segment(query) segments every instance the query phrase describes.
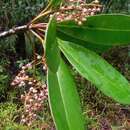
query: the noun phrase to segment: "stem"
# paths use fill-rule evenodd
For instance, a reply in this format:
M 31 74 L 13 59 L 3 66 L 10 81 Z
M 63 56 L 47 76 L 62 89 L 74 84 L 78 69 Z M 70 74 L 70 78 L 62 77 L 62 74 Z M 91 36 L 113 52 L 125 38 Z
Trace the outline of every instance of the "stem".
M 44 40 L 45 39 L 41 39 L 43 38 L 39 36 L 35 31 L 31 30 L 30 30 L 41 42 L 42 44 Z
M 45 30 L 47 25 L 46 23 L 40 23 L 36 24 L 27 26 L 29 25 L 18 26 L 20 27 L 13 27 L 13 28 L 6 31 L 0 32 L 0 38 L 2 38 L 12 35 L 22 32 L 24 32 L 28 31 L 32 29 L 40 29 Z
M 0 34 L 0 38 L 6 37 L 17 33 L 27 31 L 29 29 L 27 25 L 22 25 L 24 26 L 15 27 L 11 29 L 10 29 L 7 31 L 1 32 Z
M 35 21 L 36 23 L 36 19 L 37 20 L 41 17 L 43 17 L 52 13 L 52 10 L 49 10 L 44 13 L 40 14 L 31 21 L 31 23 L 32 25 Z
M 51 5 L 51 1 L 43 11 L 42 10 L 40 14 L 42 14 L 48 10 L 49 10 L 49 9 Z

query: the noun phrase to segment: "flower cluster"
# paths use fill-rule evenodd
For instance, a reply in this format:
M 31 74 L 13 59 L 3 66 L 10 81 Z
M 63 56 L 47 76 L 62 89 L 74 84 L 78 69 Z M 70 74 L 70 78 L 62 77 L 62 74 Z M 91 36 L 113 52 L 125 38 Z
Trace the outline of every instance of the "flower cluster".
M 14 86 L 19 86 L 19 87 L 31 85 L 36 83 L 36 80 L 32 78 L 31 77 L 28 72 L 29 69 L 30 71 L 33 67 L 33 66 L 37 64 L 35 61 L 30 63 L 29 63 L 22 66 L 21 71 L 19 71 L 19 72 L 12 82 L 11 85 Z M 40 57 L 42 56 L 37 55 L 36 60 L 40 61 L 38 60 L 42 61 L 43 65 L 42 68 L 45 73 L 47 70 L 47 66 L 45 62 L 45 58 Z
M 38 80 L 32 75 L 27 71 L 33 68 L 34 61 L 23 66 L 21 70 L 12 82 L 11 85 L 13 86 L 24 87 L 25 89 L 25 90 L 24 94 L 21 95 L 21 99 L 24 105 L 24 110 L 22 114 L 21 121 L 21 123 L 25 124 L 29 126 L 32 125 L 33 121 L 35 121 L 37 118 L 37 113 L 42 110 L 44 109 L 44 108 L 43 104 L 46 99 L 47 101 L 48 95 L 47 85 L 42 83 Z M 46 71 L 46 66 L 47 65 L 43 66 L 44 71 Z M 39 57 L 36 58 L 39 59 Z
M 80 25 L 81 25 L 83 21 L 86 21 L 86 17 L 88 16 L 92 16 L 100 12 L 102 7 L 99 3 L 99 2 L 100 1 L 96 0 L 89 4 L 86 4 L 85 0 L 66 0 L 66 4 L 65 5 L 60 7 L 59 11 L 55 14 L 57 21 L 60 22 L 68 20 L 73 20 Z
M 35 121 L 37 118 L 37 113 L 42 110 L 44 109 L 43 104 L 46 99 L 47 99 L 48 95 L 47 87 L 46 84 L 40 86 L 39 82 L 38 84 L 37 82 L 38 87 L 37 85 L 38 88 L 35 87 L 37 86 L 30 87 L 29 91 L 23 95 L 21 95 L 21 100 L 23 101 L 24 105 L 24 111 L 22 115 L 21 122 L 21 123 L 25 124 L 29 126 L 32 125 L 33 121 Z
M 27 75 L 26 70 L 31 69 L 32 69 L 32 63 L 29 63 L 27 64 L 21 67 L 23 68 L 21 70 L 12 82 L 11 85 L 13 86 L 17 86 L 21 87 L 26 85 L 29 84 L 33 84 L 31 83 L 35 82 L 35 79 L 33 82 L 31 78 L 29 78 L 28 73 Z

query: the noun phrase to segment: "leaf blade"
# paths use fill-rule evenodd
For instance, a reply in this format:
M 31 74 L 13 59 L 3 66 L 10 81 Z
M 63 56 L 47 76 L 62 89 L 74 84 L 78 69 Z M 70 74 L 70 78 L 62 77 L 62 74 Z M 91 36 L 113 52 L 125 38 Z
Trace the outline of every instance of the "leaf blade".
M 74 130 L 75 129 L 80 130 L 84 130 L 84 126 L 83 123 L 84 123 L 82 119 L 81 112 L 80 103 L 78 95 L 76 88 L 76 86 L 72 77 L 67 67 L 63 61 L 61 63 L 61 67 L 60 65 L 59 70 L 57 73 L 58 80 L 61 87 L 62 96 L 64 97 L 64 102 L 66 109 L 66 110 L 68 114 L 66 114 L 68 121 L 69 119 L 69 121 L 68 125 L 69 123 L 70 130 Z
M 60 125 L 68 126 L 68 130 L 74 130 L 75 129 L 80 130 L 84 130 L 84 123 L 82 117 L 81 111 L 79 98 L 75 87 L 75 84 L 68 69 L 65 64 L 64 64 L 62 60 L 61 63 L 59 67 L 58 72 L 55 74 L 54 74 L 53 78 L 49 79 L 49 75 L 48 78 L 48 85 L 50 89 L 53 89 L 53 91 L 51 91 L 50 95 L 60 95 L 58 101 L 62 101 L 62 110 L 59 110 L 60 113 L 64 113 L 66 121 L 63 122 L 63 119 L 59 119 L 59 116 L 55 115 L 54 117 L 55 121 L 57 118 L 62 121 L 62 122 L 60 122 Z M 54 80 L 54 76 L 58 83 L 57 85 L 59 90 L 57 92 L 57 89 L 54 90 L 52 87 L 52 85 L 54 86 L 53 82 L 51 86 L 49 85 L 52 80 Z M 54 106 L 55 104 L 55 108 L 58 108 L 59 106 L 59 102 L 56 103 L 52 105 Z M 50 103 L 52 103 L 54 99 L 51 99 Z M 53 109 L 52 113 L 54 114 L 55 109 Z M 60 118 L 64 118 L 63 116 Z M 63 130 L 61 129 L 57 129 L 59 130 Z M 65 130 L 67 130 L 67 129 L 62 129 Z M 58 128 L 58 126 L 56 127 Z M 57 126 L 57 123 L 56 124 Z
M 87 18 L 87 20 L 82 26 L 78 26 L 75 22 L 71 21 L 67 21 L 60 23 L 59 24 L 57 30 L 58 31 L 63 32 L 66 34 L 67 34 L 76 39 L 85 41 L 91 43 L 91 44 L 104 45 L 108 46 L 109 45 L 128 45 L 130 41 L 130 36 L 129 38 L 130 32 L 130 27 L 129 23 L 130 19 L 130 16 L 124 15 L 95 15 L 97 16 L 92 16 Z
M 84 47 L 89 49 L 98 53 L 102 53 L 113 47 L 112 45 L 102 45 L 98 44 L 98 45 L 94 43 L 87 42 L 80 39 L 77 39 L 73 37 L 69 36 L 69 34 L 66 34 L 63 32 L 58 31 L 57 34 L 58 38 L 60 38 L 62 40 L 72 42 L 76 44 L 78 44 Z
M 101 90 L 104 94 L 123 104 L 130 104 L 130 99 L 129 101 L 130 95 L 130 85 L 128 81 L 116 70 L 109 64 L 103 59 L 95 53 L 87 49 L 75 44 L 66 42 L 60 40 L 59 44 L 62 51 L 67 58 L 70 62 L 77 70 L 81 75 L 90 81 L 94 84 L 95 84 L 97 88 Z
M 52 116 L 53 114 L 53 119 L 55 123 L 55 125 L 57 129 L 58 130 L 67 130 L 67 129 L 69 130 L 68 124 L 66 118 L 63 102 L 62 103 L 61 96 L 59 86 L 57 76 L 54 74 L 56 73 L 54 73 L 49 70 L 48 71 L 48 77 L 47 75 L 48 79 L 47 78 L 48 82 L 48 86 L 49 98 L 49 102 L 51 110 Z M 56 105 L 57 103 L 58 101 L 58 105 Z M 55 89 L 56 91 L 56 92 L 54 91 Z M 62 112 L 59 111 L 63 110 L 62 111 Z M 64 126 L 63 124 L 64 122 Z
M 45 53 L 46 61 L 48 66 L 51 70 L 51 71 L 55 72 L 59 69 L 58 68 L 60 61 L 60 53 L 57 42 L 56 35 L 56 21 L 54 17 L 52 17 L 49 22 L 47 29 L 47 32 L 45 38 Z

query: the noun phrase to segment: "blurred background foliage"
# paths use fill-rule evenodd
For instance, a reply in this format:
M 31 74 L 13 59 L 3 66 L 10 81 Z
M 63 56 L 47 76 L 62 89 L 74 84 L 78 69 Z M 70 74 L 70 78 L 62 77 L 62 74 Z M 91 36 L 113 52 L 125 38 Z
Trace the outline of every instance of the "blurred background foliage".
M 18 91 L 11 87 L 10 84 L 11 81 L 17 73 L 20 65 L 32 60 L 33 58 L 33 51 L 35 47 L 37 52 L 41 52 L 40 49 L 40 45 L 38 40 L 33 36 L 29 33 L 28 32 L 26 33 L 22 33 L 18 34 L 2 39 L 0 39 L 0 71 L 0 130 L 14 130 L 18 128 L 20 130 L 24 130 L 29 129 L 23 126 L 21 126 L 13 122 L 18 122 L 18 118 L 16 121 L 15 119 L 16 113 L 18 113 L 19 108 L 20 107 L 16 105 L 18 103 L 17 102 L 14 97 L 18 95 Z M 41 11 L 47 4 L 47 0 L 0 0 L 0 32 L 7 30 L 10 28 L 26 24 L 27 23 Z M 108 61 L 113 62 L 113 65 L 118 67 L 127 78 L 130 79 L 130 67 L 128 63 L 130 62 L 130 47 L 127 47 L 123 48 L 118 48 L 111 50 L 111 54 L 110 52 L 108 57 L 107 53 L 104 56 Z M 101 104 L 100 102 L 106 102 L 107 99 L 103 96 L 98 92 L 90 87 L 85 87 L 83 86 L 88 86 L 89 83 L 85 81 L 79 77 L 80 78 L 77 82 L 77 84 L 80 80 L 79 91 L 81 98 L 81 102 L 83 102 L 83 107 L 85 105 L 94 103 L 94 105 L 93 105 L 89 107 L 95 106 L 95 102 L 97 103 L 96 105 L 102 107 L 105 103 Z M 103 13 L 117 13 L 130 14 L 130 1 L 128 0 L 100 0 L 104 6 Z M 96 101 L 92 99 L 91 95 L 99 95 L 96 97 Z M 93 0 L 86 0 L 86 2 L 90 2 Z M 93 119 L 92 121 L 93 125 L 94 125 Z M 125 63 L 124 60 L 124 56 L 125 58 Z M 122 62 L 124 62 L 123 64 L 122 66 Z M 51 117 L 46 117 L 49 118 Z
M 5 27 L 9 27 L 16 26 L 20 24 L 22 25 L 23 24 L 27 22 L 38 13 L 41 9 L 45 7 L 47 0 L 1 0 L 0 3 L 0 25 Z

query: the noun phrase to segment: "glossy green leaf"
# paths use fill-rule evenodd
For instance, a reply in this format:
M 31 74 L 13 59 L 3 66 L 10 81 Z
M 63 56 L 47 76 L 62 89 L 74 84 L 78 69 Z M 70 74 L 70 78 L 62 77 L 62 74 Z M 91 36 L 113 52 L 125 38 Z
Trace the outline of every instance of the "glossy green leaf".
M 69 130 L 67 121 L 65 112 L 64 105 L 63 103 L 61 94 L 59 85 L 57 77 L 57 75 L 49 70 L 48 71 L 48 86 L 49 98 L 49 102 L 51 110 L 52 115 L 55 123 L 56 127 L 57 130 Z
M 49 101 L 51 108 L 51 110 L 55 124 L 57 128 L 57 130 L 84 130 L 84 123 L 81 111 L 79 99 L 76 88 L 75 84 L 71 75 L 67 67 L 63 61 L 61 59 L 61 63 L 57 72 L 58 73 L 54 73 L 49 70 L 48 71 L 48 81 L 49 97 Z
M 77 39 L 73 37 L 69 36 L 69 34 L 64 34 L 63 32 L 57 31 L 57 36 L 61 39 L 67 41 L 74 42 L 72 43 L 78 44 L 84 47 L 89 49 L 98 53 L 102 53 L 113 47 L 112 45 L 104 45 L 98 44 L 98 45 L 93 43 L 87 42 L 80 39 Z
M 130 85 L 128 81 L 115 69 L 108 63 L 102 58 L 94 52 L 75 44 L 59 40 L 60 47 L 64 54 L 70 62 L 77 70 L 81 75 L 90 81 L 97 86 L 97 88 L 103 92 L 106 95 L 123 104 L 130 104 Z
M 124 15 L 95 15 L 97 16 L 92 16 L 87 18 L 87 21 L 82 24 L 84 25 L 78 26 L 75 22 L 71 21 L 67 21 L 60 23 L 59 24 L 57 30 L 58 31 L 61 33 L 63 33 L 72 37 L 79 40 L 85 41 L 92 44 L 92 43 L 95 44 L 99 45 L 100 44 L 107 46 L 120 45 L 128 45 L 130 42 L 130 16 Z
M 60 56 L 60 54 L 57 42 L 56 35 L 56 19 L 55 21 L 54 17 L 52 17 L 49 22 L 45 38 L 45 52 L 46 60 L 48 67 L 52 70 L 50 71 L 56 72 L 58 68 L 60 61 L 59 54 Z

